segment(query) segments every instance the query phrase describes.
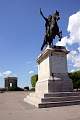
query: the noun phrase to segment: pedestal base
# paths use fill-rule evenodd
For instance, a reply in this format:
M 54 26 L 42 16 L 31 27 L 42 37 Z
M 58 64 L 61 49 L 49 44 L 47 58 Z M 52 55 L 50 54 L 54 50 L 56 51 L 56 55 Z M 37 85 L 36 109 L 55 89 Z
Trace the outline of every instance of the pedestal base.
M 35 93 L 30 93 L 25 99 L 24 97 L 24 101 L 34 105 L 37 107 L 42 108 L 46 107 L 50 107 L 61 106 L 66 105 L 79 104 L 80 102 L 80 98 L 79 93 L 76 93 L 72 92 L 73 90 L 72 82 L 66 73 L 64 76 L 61 74 L 57 74 L 59 75 L 55 75 L 54 80 L 52 77 L 52 79 L 37 81 L 35 91 Z M 64 80 L 65 79 L 67 80 Z M 79 101 L 76 101 L 77 100 Z
M 33 93 L 32 93 L 25 98 L 24 97 L 24 101 L 30 104 L 34 105 L 39 108 L 54 107 L 65 106 L 72 105 L 76 105 L 80 104 L 80 93 L 78 92 L 56 92 L 52 93 L 48 93 L 43 95 L 43 97 L 39 96 L 37 95 L 39 94 Z
M 49 79 L 45 80 L 37 81 L 35 89 L 36 93 L 39 93 L 37 94 L 42 93 L 43 94 L 51 92 L 72 92 L 73 90 L 73 86 L 72 81 L 69 77 L 67 73 L 65 74 L 66 73 L 62 74 L 63 73 L 60 74 L 59 72 L 58 74 L 54 74 L 54 77 L 51 76 Z

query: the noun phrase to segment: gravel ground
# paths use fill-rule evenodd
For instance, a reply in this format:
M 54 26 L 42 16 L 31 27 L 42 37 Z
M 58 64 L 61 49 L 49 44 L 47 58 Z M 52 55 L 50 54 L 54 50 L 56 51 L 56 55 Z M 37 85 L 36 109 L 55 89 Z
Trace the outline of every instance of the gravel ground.
M 3 92 L 5 93 L 0 93 L 0 120 L 80 120 L 80 105 L 68 106 L 58 107 L 48 108 L 44 108 L 40 109 L 36 108 L 35 107 L 24 102 L 23 99 L 26 97 L 27 93 L 28 92 Z

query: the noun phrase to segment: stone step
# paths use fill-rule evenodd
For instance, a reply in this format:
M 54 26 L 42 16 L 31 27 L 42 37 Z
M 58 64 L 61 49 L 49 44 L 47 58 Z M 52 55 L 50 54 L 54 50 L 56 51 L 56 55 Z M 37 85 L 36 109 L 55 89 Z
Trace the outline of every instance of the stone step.
M 65 106 L 76 105 L 80 105 L 80 100 L 76 100 L 74 101 L 67 101 L 55 102 L 47 102 L 38 104 L 39 109 L 40 108 L 44 108 L 55 107 Z
M 48 93 L 44 94 L 44 97 L 58 97 L 71 96 L 80 96 L 80 92 L 56 92 L 52 93 Z
M 80 100 L 80 96 L 68 96 L 66 97 L 45 97 L 40 100 L 43 102 L 56 102 L 63 101 L 67 101 Z

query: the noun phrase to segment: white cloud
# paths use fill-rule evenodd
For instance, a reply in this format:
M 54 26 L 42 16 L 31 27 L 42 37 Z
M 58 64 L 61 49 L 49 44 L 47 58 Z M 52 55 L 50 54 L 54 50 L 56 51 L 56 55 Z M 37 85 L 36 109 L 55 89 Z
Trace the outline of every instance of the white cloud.
M 66 46 L 68 44 L 69 45 L 73 45 L 71 44 L 78 43 L 80 46 L 80 11 L 78 11 L 78 12 L 74 14 L 69 17 L 69 21 L 67 31 L 69 32 L 69 36 L 66 36 L 62 38 L 61 42 L 59 42 L 55 45 L 59 45 Z
M 76 51 L 71 51 L 68 55 L 68 60 L 72 62 L 73 64 L 73 68 L 74 66 L 75 70 L 79 70 L 80 68 L 80 54 L 75 50 Z
M 69 72 L 74 72 L 76 70 L 74 69 L 73 69 Z
M 67 45 L 71 47 L 73 47 L 71 45 L 75 44 L 73 43 L 78 43 L 79 47 L 80 45 L 80 11 L 78 11 L 78 12 L 74 14 L 69 17 L 68 27 L 67 30 L 69 34 L 69 36 L 66 36 L 62 38 L 61 42 L 57 42 L 56 45 L 62 46 L 66 46 L 67 48 Z M 69 52 L 71 53 L 68 54 L 68 60 L 72 62 L 73 64 L 73 68 L 77 70 L 80 69 L 80 47 L 76 48 L 73 52 L 73 50 Z
M 4 77 L 12 76 L 12 71 L 8 71 L 10 70 L 6 71 L 2 73 Z
M 0 77 L 4 76 L 3 75 L 0 71 Z
M 74 62 L 74 67 L 79 68 L 80 70 L 80 55 L 79 55 L 75 57 Z
M 29 71 L 29 74 L 33 74 L 35 72 L 33 71 Z
M 78 12 L 70 16 L 69 19 L 68 28 L 67 29 L 70 34 L 70 36 L 68 42 L 69 44 L 78 43 L 80 44 L 80 11 L 78 11 Z
M 8 70 L 7 71 L 1 72 L 0 73 L 0 77 L 4 77 L 2 78 L 8 77 L 15 76 L 17 75 L 14 75 L 12 71 Z
M 62 41 L 58 41 L 56 44 L 56 45 L 61 46 L 66 46 L 68 38 L 66 37 L 68 36 L 64 37 L 60 40 Z
M 72 51 L 71 52 L 71 53 L 74 57 L 78 54 L 76 50 Z
M 80 47 L 78 47 L 78 50 L 80 54 Z
M 68 60 L 72 60 L 72 62 L 73 62 L 75 58 L 78 54 L 76 50 L 74 51 L 70 51 L 70 53 L 66 56 L 68 56 Z
M 4 75 L 8 75 L 12 73 L 12 71 L 8 71 L 10 70 L 3 72 Z

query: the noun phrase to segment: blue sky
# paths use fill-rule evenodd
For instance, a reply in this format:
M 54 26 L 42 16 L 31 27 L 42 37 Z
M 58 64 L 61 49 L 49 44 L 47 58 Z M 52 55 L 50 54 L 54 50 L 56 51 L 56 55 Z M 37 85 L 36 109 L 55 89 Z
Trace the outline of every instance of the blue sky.
M 54 13 L 56 9 L 59 10 L 61 19 L 60 18 L 59 24 L 60 28 L 61 28 L 63 33 L 63 37 L 68 36 L 68 34 L 69 34 L 67 30 L 69 23 L 69 18 L 70 16 L 76 14 L 79 10 L 80 12 L 80 1 L 78 0 L 34 0 L 0 0 L 0 87 L 4 87 L 4 79 L 3 79 L 6 74 L 11 74 L 15 76 L 18 76 L 18 84 L 21 88 L 22 87 L 30 85 L 30 78 L 33 74 L 37 73 L 37 68 L 36 59 L 38 55 L 40 52 L 40 48 L 43 41 L 44 33 L 44 21 L 42 17 L 40 15 L 39 10 L 41 7 L 43 11 L 46 17 L 47 15 Z M 73 52 L 71 53 L 73 54 L 79 54 L 74 50 L 76 49 L 80 50 L 79 47 L 79 42 L 71 44 L 68 44 L 66 47 Z M 69 61 L 68 64 L 68 70 L 70 71 L 76 69 L 76 68 L 73 61 Z M 56 39 L 54 42 L 58 42 Z M 69 58 L 71 57 L 70 55 Z

